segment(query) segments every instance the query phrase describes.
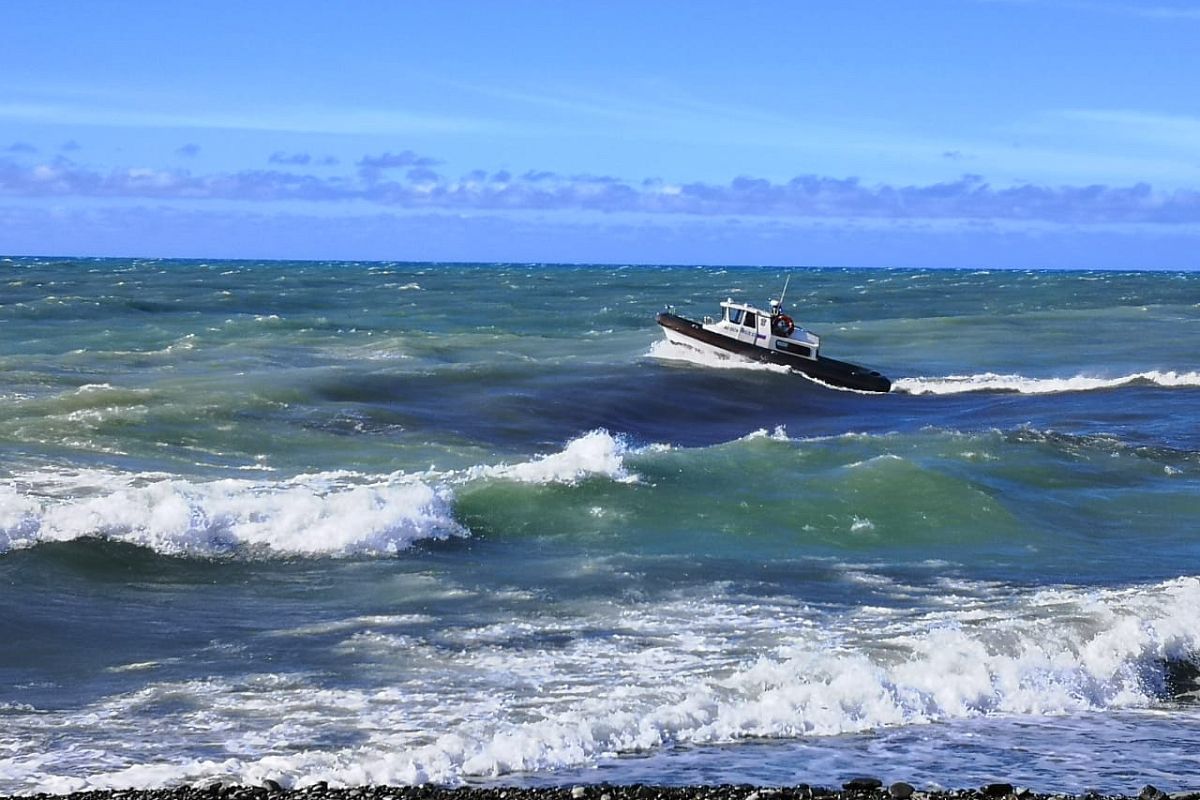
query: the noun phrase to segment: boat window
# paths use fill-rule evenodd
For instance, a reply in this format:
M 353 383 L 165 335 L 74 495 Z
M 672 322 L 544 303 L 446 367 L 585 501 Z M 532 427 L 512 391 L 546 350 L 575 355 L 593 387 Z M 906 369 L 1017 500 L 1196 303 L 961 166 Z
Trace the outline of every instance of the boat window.
M 786 341 L 776 340 L 775 347 L 780 350 L 810 358 L 812 357 L 812 350 L 806 346 L 790 343 Z
M 747 312 L 744 319 L 743 324 L 748 327 L 754 328 L 756 325 L 756 315 L 752 312 Z
M 729 321 L 735 324 L 739 324 L 741 321 L 743 313 L 742 309 L 727 308 L 727 317 Z

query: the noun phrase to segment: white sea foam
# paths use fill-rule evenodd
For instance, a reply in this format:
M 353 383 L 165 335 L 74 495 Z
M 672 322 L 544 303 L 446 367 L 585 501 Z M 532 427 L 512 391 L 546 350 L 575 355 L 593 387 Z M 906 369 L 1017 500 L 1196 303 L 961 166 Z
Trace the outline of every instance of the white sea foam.
M 621 482 L 636 482 L 638 476 L 629 474 L 625 468 L 623 460 L 629 449 L 623 438 L 614 436 L 605 430 L 594 430 L 567 443 L 563 450 L 527 461 L 510 465 L 480 466 L 467 471 L 467 478 L 496 478 L 528 483 L 574 483 L 586 478 L 598 476 Z
M 269 482 L 230 479 L 202 482 L 160 475 L 83 471 L 30 473 L 9 484 L 0 485 L 0 552 L 50 541 L 65 541 L 94 536 L 145 546 L 166 554 L 214 555 L 247 548 L 283 554 L 334 555 L 395 552 L 419 540 L 464 534 L 451 515 L 452 491 L 400 475 L 369 480 L 343 473 L 304 475 L 288 480 Z
M 598 429 L 568 442 L 563 449 L 522 462 L 481 465 L 462 470 L 366 475 L 347 471 L 304 475 L 278 480 L 227 479 L 203 481 L 156 473 L 128 473 L 98 470 L 29 472 L 0 482 L 0 553 L 45 542 L 97 537 L 144 546 L 163 554 L 208 556 L 248 551 L 260 554 L 335 556 L 395 553 L 420 540 L 467 534 L 453 518 L 454 488 L 475 480 L 496 479 L 535 484 L 574 483 L 592 477 L 635 483 L 638 479 L 623 463 L 630 449 L 622 438 Z
M 467 778 L 590 764 L 612 753 L 644 751 L 676 743 L 717 743 L 748 737 L 812 737 L 1001 714 L 1031 717 L 1154 706 L 1164 660 L 1184 658 L 1200 648 L 1200 579 L 1188 578 L 1112 591 L 1064 588 L 1009 595 L 977 585 L 973 596 L 955 595 L 921 616 L 863 606 L 829 618 L 794 604 L 693 596 L 620 608 L 620 635 L 612 636 L 613 608 L 608 602 L 570 620 L 570 631 L 584 631 L 563 647 L 516 646 L 523 638 L 565 630 L 554 617 L 439 630 L 430 642 L 410 630 L 389 645 L 378 632 L 347 633 L 361 657 L 368 639 L 377 640 L 390 675 L 398 653 L 420 666 L 409 680 L 389 680 L 374 688 L 328 689 L 297 673 L 158 683 L 78 709 L 32 713 L 9 709 L 1 739 L 0 787 L 28 793 L 224 780 L 258 784 L 268 777 L 296 787 L 324 780 L 334 785 L 457 782 Z M 219 742 L 225 758 L 202 758 L 190 749 L 192 741 Z M 161 737 L 142 736 L 138 718 L 155 714 Z M 37 734 L 52 729 L 54 746 Z
M 1015 374 L 984 373 L 973 375 L 953 375 L 941 377 L 920 377 L 900 378 L 893 382 L 893 390 L 910 394 L 953 394 L 985 391 L 1030 394 L 1046 394 L 1102 390 L 1137 384 L 1155 385 L 1165 387 L 1200 387 L 1200 371 L 1181 372 L 1153 370 L 1110 378 L 1094 377 L 1079 375 L 1067 378 L 1031 378 Z
M 834 390 L 866 395 L 874 395 L 878 393 L 834 385 L 798 371 L 794 371 L 786 365 L 769 363 L 748 359 L 738 355 L 715 350 L 702 350 L 663 339 L 654 342 L 645 356 L 668 361 L 680 361 L 711 368 L 762 371 L 780 374 L 794 374 L 819 385 Z
M 788 436 L 785 425 L 778 425 L 769 433 L 765 428 L 757 429 L 742 437 L 739 441 L 752 441 L 758 439 L 769 439 L 774 441 L 783 442 L 791 441 Z
M 874 531 L 876 526 L 869 518 L 863 518 L 856 516 L 852 516 L 852 524 L 850 528 L 851 533 L 864 533 Z
M 701 366 L 713 368 L 763 371 L 788 374 L 791 370 L 786 366 L 751 360 L 732 354 L 707 350 L 703 351 L 663 339 L 654 342 L 646 354 L 647 357 L 670 361 L 681 361 Z

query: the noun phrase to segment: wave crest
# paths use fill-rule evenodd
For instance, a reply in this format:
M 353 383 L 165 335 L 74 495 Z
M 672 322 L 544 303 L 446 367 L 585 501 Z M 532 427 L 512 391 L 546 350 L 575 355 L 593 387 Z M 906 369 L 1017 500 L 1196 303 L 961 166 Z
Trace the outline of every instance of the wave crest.
M 464 470 L 411 474 L 365 475 L 346 471 L 303 475 L 280 481 L 237 479 L 202 481 L 156 473 L 48 470 L 23 474 L 0 485 L 0 553 L 48 542 L 97 537 L 146 547 L 164 555 L 211 556 L 251 553 L 311 556 L 347 556 L 392 554 L 423 540 L 468 535 L 468 531 L 454 519 L 455 487 L 477 480 L 496 479 L 528 484 L 575 483 L 592 477 L 630 483 L 639 479 L 625 469 L 625 456 L 631 451 L 624 438 L 596 429 L 566 443 L 562 450 L 521 462 L 474 466 Z
M 1104 378 L 1079 375 L 1067 378 L 1031 378 L 1016 374 L 985 373 L 972 375 L 953 375 L 941 377 L 914 377 L 897 379 L 893 383 L 893 391 L 916 395 L 928 394 L 943 395 L 976 392 L 1008 392 L 1026 394 L 1046 394 L 1102 390 L 1131 385 L 1154 385 L 1164 387 L 1200 387 L 1200 372 L 1194 371 L 1184 372 L 1151 370 L 1112 378 Z
M 143 546 L 163 554 L 211 556 L 255 549 L 290 555 L 345 555 L 394 553 L 419 540 L 465 534 L 451 514 L 453 496 L 448 488 L 432 486 L 412 478 L 392 476 L 371 482 L 348 473 L 304 475 L 280 483 L 230 479 L 199 483 L 175 477 L 88 472 L 65 474 L 43 473 L 36 479 L 34 492 L 19 492 L 11 486 L 0 486 L 0 552 L 52 541 L 67 541 L 93 536 Z
M 142 737 L 122 743 L 129 756 L 118 770 L 66 775 L 60 761 L 32 762 L 28 785 L 46 791 L 157 786 L 217 779 L 255 784 L 269 778 L 296 788 L 324 781 L 332 785 L 452 783 L 483 777 L 592 764 L 615 753 L 652 750 L 678 743 L 706 745 L 752 737 L 785 738 L 841 735 L 883 727 L 966 720 L 995 714 L 1036 716 L 1151 707 L 1161 700 L 1172 664 L 1189 663 L 1200 642 L 1200 579 L 1183 579 L 1110 591 L 1068 587 L 951 604 L 906 622 L 896 618 L 864 635 L 861 615 L 829 620 L 838 636 L 832 640 L 793 617 L 785 627 L 760 615 L 786 616 L 788 611 L 687 598 L 651 609 L 631 607 L 621 620 L 633 636 L 581 637 L 565 650 L 506 648 L 501 662 L 491 647 L 456 649 L 456 668 L 483 681 L 499 680 L 506 690 L 468 701 L 466 709 L 487 709 L 447 720 L 444 697 L 454 697 L 463 672 L 421 682 L 418 696 L 397 686 L 354 689 L 323 689 L 302 675 L 259 675 L 250 694 L 241 681 L 202 680 L 153 684 L 133 694 L 108 698 L 72 718 L 99 737 L 162 696 L 187 697 L 168 726 L 172 768 L 163 765 L 161 746 Z M 317 726 L 332 726 L 364 738 L 351 746 L 297 748 L 290 742 Z M 182 757 L 191 735 L 217 730 L 226 737 L 228 758 L 218 761 Z M 537 676 L 534 683 L 558 688 L 553 701 L 540 694 L 535 711 L 526 706 L 530 696 L 510 683 L 514 674 Z M 755 654 L 743 658 L 727 651 L 730 624 L 756 640 Z M 409 652 L 433 646 L 406 635 L 395 644 Z M 592 620 L 598 630 L 612 623 L 606 616 Z M 15 723 L 41 725 L 32 713 Z M 645 636 L 657 644 L 643 653 Z
M 605 430 L 599 428 L 571 441 L 561 451 L 511 465 L 481 466 L 467 470 L 467 478 L 499 478 L 525 483 L 575 483 L 584 478 L 598 476 L 621 482 L 636 482 L 638 476 L 627 473 L 624 464 L 624 457 L 628 451 L 628 446 L 622 437 L 615 437 Z

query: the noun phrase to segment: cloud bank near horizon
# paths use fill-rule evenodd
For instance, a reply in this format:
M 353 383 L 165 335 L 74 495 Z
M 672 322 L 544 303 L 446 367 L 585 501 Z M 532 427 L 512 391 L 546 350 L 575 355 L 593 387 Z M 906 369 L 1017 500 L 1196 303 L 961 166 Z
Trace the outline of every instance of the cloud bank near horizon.
M 1035 185 L 994 186 L 980 175 L 966 174 L 954 180 L 922 185 L 867 184 L 857 177 L 839 178 L 805 173 L 784 182 L 742 175 L 727 183 L 669 182 L 653 178 L 633 181 L 609 176 L 564 175 L 548 171 L 511 172 L 477 169 L 456 177 L 443 174 L 441 160 L 407 150 L 364 156 L 354 163 L 354 174 L 318 175 L 283 168 L 337 163 L 302 153 L 273 153 L 268 161 L 274 168 L 204 173 L 183 169 L 122 168 L 105 171 L 86 166 L 60 154 L 51 159 L 29 159 L 32 154 L 8 148 L 13 155 L 0 155 L 0 197 L 27 198 L 137 199 L 167 201 L 222 201 L 340 203 L 359 202 L 384 210 L 444 212 L 562 211 L 710 217 L 995 221 L 1083 225 L 1148 224 L 1173 226 L 1200 223 L 1200 190 L 1156 191 L 1150 184 L 1063 186 Z

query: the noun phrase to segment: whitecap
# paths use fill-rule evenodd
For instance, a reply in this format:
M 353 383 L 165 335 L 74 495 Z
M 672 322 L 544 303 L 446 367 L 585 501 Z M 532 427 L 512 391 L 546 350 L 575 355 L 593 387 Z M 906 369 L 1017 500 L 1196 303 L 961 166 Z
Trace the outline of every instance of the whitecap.
M 623 609 L 620 637 L 579 636 L 565 649 L 454 646 L 452 674 L 429 673 L 416 683 L 352 689 L 324 689 L 309 676 L 284 674 L 160 683 L 49 717 L 10 718 L 12 730 L 0 733 L 0 746 L 10 744 L 29 792 L 155 786 L 218 779 L 256 785 L 269 777 L 286 786 L 443 783 L 588 764 L 614 753 L 645 751 L 675 744 L 711 744 L 753 737 L 781 738 L 842 735 L 886 727 L 1004 715 L 1040 716 L 1154 706 L 1165 661 L 1188 658 L 1200 645 L 1200 579 L 1184 578 L 1163 583 L 1105 590 L 1068 587 L 1008 595 L 987 590 L 916 617 L 894 615 L 881 625 L 878 611 L 867 606 L 813 625 L 808 610 L 692 597 Z M 64 764 L 64 753 L 36 755 L 22 726 L 54 725 L 88 730 L 93 737 L 118 736 L 142 707 L 153 707 L 165 697 L 194 699 L 176 705 L 163 743 L 130 733 L 119 755 L 97 761 L 76 751 L 74 764 Z M 532 620 L 442 631 L 451 644 L 498 644 L 545 630 Z M 420 658 L 443 659 L 445 647 L 377 631 L 366 637 L 383 650 L 395 645 Z M 222 741 L 225 760 L 199 759 L 184 754 L 189 735 Z M 297 748 L 293 743 L 332 727 L 351 733 L 352 744 Z M 608 605 L 572 625 L 612 626 Z M 729 631 L 755 644 L 752 651 L 730 652 Z M 473 679 L 475 690 L 465 694 L 463 676 Z
M 161 475 L 90 470 L 75 472 L 42 472 L 21 476 L 12 484 L 0 485 L 0 553 L 45 542 L 97 537 L 148 547 L 162 554 L 211 556 L 247 551 L 280 554 L 341 556 L 398 552 L 421 540 L 467 533 L 452 517 L 453 492 L 446 486 L 432 485 L 401 474 L 372 478 L 346 473 L 313 474 L 277 481 L 234 479 L 199 481 Z
M 1194 371 L 1184 372 L 1151 370 L 1110 378 L 1080 375 L 1064 378 L 1031 378 L 1016 374 L 985 373 L 970 375 L 952 375 L 941 377 L 916 377 L 900 378 L 893 382 L 893 391 L 916 395 L 925 394 L 939 395 L 989 391 L 1012 392 L 1026 394 L 1046 394 L 1102 390 L 1137 384 L 1147 384 L 1171 388 L 1200 386 L 1200 372 Z
M 575 483 L 586 478 L 598 476 L 621 482 L 635 482 L 639 479 L 625 470 L 624 459 L 629 449 L 623 438 L 614 436 L 605 430 L 598 429 L 572 440 L 560 451 L 538 457 L 526 462 L 475 467 L 465 472 L 468 479 L 495 478 L 527 483 Z

